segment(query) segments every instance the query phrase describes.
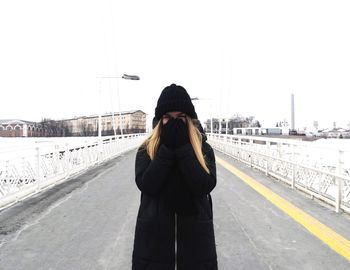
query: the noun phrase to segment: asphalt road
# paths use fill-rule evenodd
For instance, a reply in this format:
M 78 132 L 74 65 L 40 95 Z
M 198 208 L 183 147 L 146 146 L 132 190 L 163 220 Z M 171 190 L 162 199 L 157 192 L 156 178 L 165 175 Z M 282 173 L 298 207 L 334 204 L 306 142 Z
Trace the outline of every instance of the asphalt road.
M 32 198 L 28 199 L 0 212 L 0 270 L 32 270 L 71 270 L 105 269 L 126 270 L 131 269 L 131 258 L 136 216 L 140 199 L 140 193 L 134 181 L 134 162 L 136 151 L 131 151 L 93 170 L 68 181 Z M 212 193 L 214 212 L 214 224 L 219 266 L 219 270 L 245 269 L 249 270 L 260 269 L 350 269 L 350 262 L 339 255 L 280 210 L 224 168 L 217 164 L 218 176 L 218 184 Z M 217 153 L 220 157 L 230 161 L 234 165 L 298 206 L 346 237 L 350 240 L 350 221 L 347 215 L 340 215 L 299 193 L 291 190 L 283 184 L 276 182 L 260 173 Z

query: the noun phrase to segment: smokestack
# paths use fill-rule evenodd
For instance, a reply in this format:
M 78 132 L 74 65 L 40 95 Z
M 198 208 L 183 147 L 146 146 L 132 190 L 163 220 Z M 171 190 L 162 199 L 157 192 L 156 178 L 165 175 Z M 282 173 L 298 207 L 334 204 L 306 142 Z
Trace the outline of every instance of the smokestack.
M 295 130 L 295 116 L 294 112 L 295 114 L 294 109 L 294 94 L 291 94 L 291 130 Z

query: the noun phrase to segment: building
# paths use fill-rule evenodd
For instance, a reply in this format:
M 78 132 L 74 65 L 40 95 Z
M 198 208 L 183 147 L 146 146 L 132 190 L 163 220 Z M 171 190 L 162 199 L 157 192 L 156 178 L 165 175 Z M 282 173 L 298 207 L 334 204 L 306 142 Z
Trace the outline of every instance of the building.
M 233 128 L 232 132 L 229 134 L 238 135 L 249 135 L 247 136 L 256 135 L 269 135 L 273 136 L 278 135 L 288 135 L 289 129 L 290 128 L 276 127 L 269 128 L 257 127 L 246 127 L 244 128 Z
M 0 120 L 0 137 L 36 137 L 43 136 L 43 129 L 41 124 L 39 123 L 28 121 L 16 119 L 3 119 L 5 120 Z
M 248 117 L 244 117 L 240 115 L 236 115 L 232 117 L 227 119 L 225 118 L 217 118 L 207 119 L 204 124 L 204 129 L 207 133 L 211 131 L 211 124 L 213 129 L 213 133 L 226 133 L 226 128 L 228 134 L 244 134 L 246 133 L 245 128 L 253 128 L 255 127 L 260 128 L 260 124 L 258 120 L 255 120 L 253 116 Z M 246 131 L 249 133 L 256 133 L 255 129 L 254 131 Z
M 112 113 L 108 113 L 101 116 L 101 131 L 102 135 L 113 135 L 116 129 L 116 134 L 120 134 L 122 129 L 124 134 L 137 133 L 141 133 L 146 131 L 146 113 L 140 110 L 133 110 L 131 111 L 127 111 Z M 91 115 L 89 116 L 76 117 L 71 119 L 60 120 L 67 126 L 70 136 L 97 136 L 98 132 L 98 125 L 99 115 Z
M 350 129 L 336 128 L 332 128 L 334 129 L 326 129 L 321 131 L 317 133 L 317 137 L 318 136 L 325 138 L 350 138 Z
M 98 124 L 99 116 L 97 115 L 77 117 L 71 119 L 55 120 L 46 119 L 39 123 L 15 119 L 0 120 L 0 137 L 40 137 L 77 136 L 98 136 Z M 110 135 L 114 135 L 114 129 L 116 134 L 120 134 L 122 129 L 124 134 L 137 133 L 141 133 L 146 132 L 146 113 L 140 110 L 135 110 L 131 111 L 127 111 L 114 113 L 108 113 L 101 116 L 101 128 L 103 136 Z

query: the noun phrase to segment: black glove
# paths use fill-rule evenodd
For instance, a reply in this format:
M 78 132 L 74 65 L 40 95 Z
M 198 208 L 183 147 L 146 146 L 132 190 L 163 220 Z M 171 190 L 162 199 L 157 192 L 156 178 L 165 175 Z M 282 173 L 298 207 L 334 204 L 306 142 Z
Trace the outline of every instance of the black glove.
M 167 123 L 162 125 L 161 129 L 160 140 L 160 144 L 163 144 L 169 148 L 174 149 L 175 147 L 176 125 L 175 119 L 171 118 Z
M 163 144 L 169 148 L 173 149 L 178 148 L 188 143 L 190 143 L 190 140 L 188 134 L 188 130 L 187 126 L 181 119 L 177 119 L 171 118 L 167 123 L 162 126 L 160 137 L 160 144 Z
M 175 143 L 174 147 L 177 148 L 178 148 L 188 143 L 190 143 L 190 141 L 188 133 L 188 128 L 186 124 L 180 119 L 175 119 L 176 123 L 176 130 Z

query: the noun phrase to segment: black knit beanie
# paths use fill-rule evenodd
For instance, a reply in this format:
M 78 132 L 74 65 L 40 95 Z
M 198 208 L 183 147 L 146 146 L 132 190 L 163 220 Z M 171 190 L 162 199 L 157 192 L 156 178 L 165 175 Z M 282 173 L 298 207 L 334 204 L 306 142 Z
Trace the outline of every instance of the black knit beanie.
M 190 97 L 187 92 L 185 88 L 179 85 L 173 84 L 164 88 L 158 100 L 157 105 L 155 109 L 155 119 L 160 120 L 163 115 L 168 112 L 173 111 L 178 111 L 182 112 L 186 114 L 193 119 L 197 119 L 197 115 L 196 113 Z

